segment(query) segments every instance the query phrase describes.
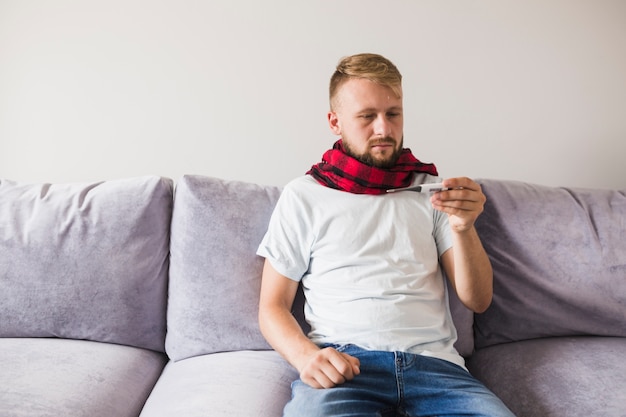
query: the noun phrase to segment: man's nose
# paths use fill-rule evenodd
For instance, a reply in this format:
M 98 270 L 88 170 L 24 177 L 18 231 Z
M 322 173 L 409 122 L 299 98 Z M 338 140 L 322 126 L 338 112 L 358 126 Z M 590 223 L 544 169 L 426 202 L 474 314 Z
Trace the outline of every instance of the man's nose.
M 390 121 L 386 119 L 387 118 L 383 115 L 377 117 L 374 123 L 374 132 L 376 136 L 380 136 L 385 137 L 391 136 L 391 125 Z

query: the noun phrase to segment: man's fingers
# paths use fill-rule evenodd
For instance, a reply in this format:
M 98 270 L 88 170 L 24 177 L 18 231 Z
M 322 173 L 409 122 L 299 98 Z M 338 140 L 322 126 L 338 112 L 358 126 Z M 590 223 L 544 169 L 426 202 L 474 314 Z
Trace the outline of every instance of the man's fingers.
M 480 185 L 467 177 L 460 177 L 443 180 L 443 185 L 452 189 L 436 193 L 431 198 L 431 203 L 433 208 L 449 215 L 450 223 L 453 230 L 458 231 L 464 231 L 470 229 L 484 209 L 484 205 L 486 201 L 486 197 L 483 193 Z
M 444 186 L 452 189 L 436 193 L 431 198 L 431 202 L 436 209 L 444 211 L 450 214 L 455 214 L 463 211 L 482 212 L 486 199 L 479 184 L 470 179 L 465 177 L 444 180 Z
M 467 177 L 458 177 L 456 178 L 450 178 L 442 180 L 442 184 L 445 188 L 458 189 L 467 189 L 475 191 L 479 191 L 481 189 L 480 185 L 471 179 Z
M 346 354 L 341 353 L 331 348 L 326 348 L 317 353 L 301 373 L 301 380 L 314 388 L 331 388 L 353 378 L 360 372 L 359 363 L 358 359 Z
M 332 364 L 337 371 L 346 379 L 344 380 L 350 380 L 360 373 L 360 363 L 358 359 L 354 357 L 347 354 L 334 351 L 338 354 L 332 356 Z
M 358 358 L 345 354 L 341 354 L 345 356 L 348 361 L 351 365 L 353 370 L 353 375 L 355 376 L 360 374 L 360 362 Z

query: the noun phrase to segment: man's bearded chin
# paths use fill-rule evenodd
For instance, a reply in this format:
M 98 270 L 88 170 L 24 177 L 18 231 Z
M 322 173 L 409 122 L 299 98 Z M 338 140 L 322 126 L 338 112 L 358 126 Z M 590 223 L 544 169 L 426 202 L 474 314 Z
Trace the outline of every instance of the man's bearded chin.
M 344 151 L 350 156 L 369 166 L 385 169 L 391 168 L 395 166 L 403 150 L 403 137 L 400 141 L 400 147 L 394 148 L 393 153 L 383 160 L 373 157 L 370 153 L 358 154 L 352 150 L 349 144 L 344 141 L 343 144 Z M 368 147 L 376 144 L 385 143 L 389 143 L 396 146 L 396 141 L 392 138 L 387 137 L 385 138 L 369 140 Z

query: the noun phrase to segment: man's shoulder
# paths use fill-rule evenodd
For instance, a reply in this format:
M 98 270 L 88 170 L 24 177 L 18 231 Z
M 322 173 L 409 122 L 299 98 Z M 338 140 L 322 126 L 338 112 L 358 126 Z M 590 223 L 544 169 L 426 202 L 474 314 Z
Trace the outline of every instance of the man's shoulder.
M 324 187 L 309 175 L 302 175 L 304 176 L 297 177 L 291 180 L 283 187 L 280 199 L 283 204 L 301 204 L 299 202 L 306 201 L 311 194 L 316 194 L 318 187 Z
M 320 185 L 312 176 L 307 174 L 308 175 L 303 175 L 295 178 L 291 180 L 286 184 L 285 188 L 296 188 L 296 189 L 302 186 L 308 186 L 312 184 L 316 184 Z
M 292 193 L 298 195 L 307 195 L 311 193 L 326 192 L 324 191 L 329 190 L 329 188 L 321 184 L 310 175 L 302 175 L 304 176 L 297 177 L 288 182 L 284 187 L 283 192 L 287 192 Z

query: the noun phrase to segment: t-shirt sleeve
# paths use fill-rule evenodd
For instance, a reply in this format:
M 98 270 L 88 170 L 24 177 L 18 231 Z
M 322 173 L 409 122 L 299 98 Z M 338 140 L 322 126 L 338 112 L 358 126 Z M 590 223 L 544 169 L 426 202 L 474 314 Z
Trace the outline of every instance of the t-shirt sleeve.
M 281 194 L 269 222 L 268 228 L 257 250 L 257 254 L 267 259 L 275 270 L 286 277 L 299 282 L 309 268 L 310 250 L 312 243 L 312 234 L 310 216 L 311 212 L 288 184 Z
M 437 248 L 439 258 L 449 249 L 453 246 L 452 237 L 451 233 L 447 214 L 437 210 L 434 210 L 433 216 L 434 218 L 434 227 L 433 234 Z

